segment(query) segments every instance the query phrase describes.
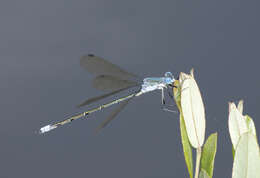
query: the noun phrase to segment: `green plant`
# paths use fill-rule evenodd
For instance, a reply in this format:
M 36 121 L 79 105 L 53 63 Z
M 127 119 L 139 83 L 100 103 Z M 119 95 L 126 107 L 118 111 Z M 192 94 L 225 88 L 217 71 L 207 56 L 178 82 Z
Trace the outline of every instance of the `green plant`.
M 181 139 L 183 147 L 184 156 L 190 178 L 213 178 L 214 164 L 217 148 L 217 132 L 210 135 L 204 144 L 205 131 L 206 125 L 204 105 L 202 99 L 199 89 L 194 77 L 193 70 L 191 70 L 190 74 L 180 73 L 179 80 L 174 81 L 174 89 L 173 87 L 174 98 L 180 114 L 180 123 Z M 248 115 L 244 116 L 242 115 L 243 109 L 243 101 L 240 101 L 237 108 L 234 103 L 229 103 L 229 130 L 233 146 L 232 147 L 234 159 L 232 178 L 260 178 L 260 153 L 255 130 L 254 122 Z M 195 175 L 193 172 L 193 160 L 192 149 L 196 149 L 196 154 Z

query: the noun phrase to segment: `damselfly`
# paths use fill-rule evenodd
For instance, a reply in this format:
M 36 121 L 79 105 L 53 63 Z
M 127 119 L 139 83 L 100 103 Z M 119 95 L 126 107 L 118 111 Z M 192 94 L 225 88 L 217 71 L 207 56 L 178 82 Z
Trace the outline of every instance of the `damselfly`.
M 165 104 L 164 94 L 164 90 L 171 86 L 175 80 L 171 72 L 166 72 L 163 77 L 156 77 L 144 78 L 140 84 L 135 79 L 139 78 L 137 76 L 131 73 L 127 72 L 116 65 L 109 62 L 99 57 L 89 54 L 91 55 L 82 56 L 80 60 L 80 65 L 84 68 L 91 73 L 98 76 L 93 80 L 93 84 L 94 88 L 105 91 L 110 90 L 112 91 L 103 95 L 91 98 L 78 105 L 78 107 L 84 106 L 118 93 L 133 87 L 139 87 L 138 90 L 128 95 L 114 100 L 105 104 L 103 104 L 95 108 L 73 116 L 62 121 L 42 127 L 39 132 L 44 133 L 54 129 L 58 127 L 71 122 L 80 118 L 88 118 L 87 116 L 92 113 L 96 112 L 115 104 L 120 103 L 119 105 L 109 116 L 98 128 L 98 130 L 105 127 L 110 121 L 114 119 L 119 112 L 127 105 L 132 98 L 142 95 L 142 94 L 156 90 L 161 90 L 162 96 L 162 104 Z

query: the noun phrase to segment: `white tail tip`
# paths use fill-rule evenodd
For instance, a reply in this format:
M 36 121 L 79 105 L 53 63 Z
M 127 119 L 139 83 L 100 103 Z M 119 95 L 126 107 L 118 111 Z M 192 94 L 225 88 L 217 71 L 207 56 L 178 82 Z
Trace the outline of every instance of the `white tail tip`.
M 49 125 L 42 127 L 39 132 L 41 134 L 46 133 L 44 132 L 49 132 L 49 131 L 54 129 L 58 127 L 56 126 L 52 125 Z

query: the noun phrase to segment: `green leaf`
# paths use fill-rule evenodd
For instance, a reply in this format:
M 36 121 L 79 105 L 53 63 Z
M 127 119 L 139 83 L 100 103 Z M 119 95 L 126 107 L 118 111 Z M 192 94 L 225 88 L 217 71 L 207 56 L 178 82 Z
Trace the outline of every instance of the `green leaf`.
M 184 156 L 186 164 L 190 177 L 191 178 L 193 178 L 193 165 L 192 152 L 192 148 L 189 142 L 189 141 L 186 130 L 185 124 L 182 113 L 180 99 L 180 92 L 181 90 L 179 86 L 179 82 L 177 79 L 174 83 L 174 86 L 177 86 L 173 88 L 174 97 L 175 101 L 180 113 L 180 123 L 181 139 L 183 147 Z
M 245 118 L 248 129 L 249 132 L 255 136 L 256 136 L 256 131 L 255 126 L 253 120 L 250 116 L 246 115 Z
M 233 146 L 232 147 L 232 154 L 234 160 L 235 154 L 235 150 Z
M 199 174 L 199 178 L 210 178 L 206 171 L 202 169 L 201 170 Z
M 193 165 L 192 152 L 192 148 L 189 142 L 189 141 L 186 130 L 185 123 L 181 112 L 180 117 L 180 123 L 181 137 L 183 148 L 183 149 L 185 160 L 188 170 L 190 177 L 191 178 L 193 177 Z
M 210 178 L 212 178 L 213 174 L 214 164 L 215 157 L 217 149 L 217 133 L 214 133 L 209 136 L 204 146 L 202 151 L 201 164 L 201 169 L 205 170 Z
M 175 80 L 174 83 L 173 92 L 175 101 L 178 108 L 181 114 L 181 91 L 180 84 L 178 80 Z
M 242 134 L 240 138 L 236 149 L 234 163 L 233 162 L 233 167 L 232 178 L 259 178 L 260 176 L 260 156 L 259 147 L 256 138 L 252 133 L 248 132 L 243 134 Z

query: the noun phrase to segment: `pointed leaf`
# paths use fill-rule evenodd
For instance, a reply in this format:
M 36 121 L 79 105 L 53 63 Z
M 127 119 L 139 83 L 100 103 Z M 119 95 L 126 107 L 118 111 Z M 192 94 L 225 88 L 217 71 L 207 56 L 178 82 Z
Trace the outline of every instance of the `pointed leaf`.
M 203 147 L 201 161 L 201 169 L 204 169 L 206 171 L 210 178 L 212 178 L 213 174 L 214 165 L 214 161 L 217 149 L 217 133 L 214 133 L 209 136 Z
M 181 106 L 184 119 L 187 132 L 189 140 L 191 144 L 194 148 L 197 148 L 202 146 L 204 142 L 205 132 L 205 113 L 204 106 L 200 92 L 197 84 L 195 80 L 192 75 L 186 76 L 188 75 L 182 73 L 180 78 L 182 78 L 181 89 Z
M 232 143 L 235 150 L 236 150 L 237 144 L 239 139 L 242 134 L 247 132 L 248 130 L 246 123 L 246 121 L 243 116 L 236 107 L 234 103 L 229 103 L 229 119 L 228 121 L 229 131 Z
M 235 157 L 233 165 L 232 178 L 259 178 L 260 176 L 260 156 L 259 147 L 255 136 L 248 132 L 242 135 L 239 140 L 236 150 Z
M 240 100 L 237 107 L 238 111 L 242 114 L 243 114 L 243 100 Z

